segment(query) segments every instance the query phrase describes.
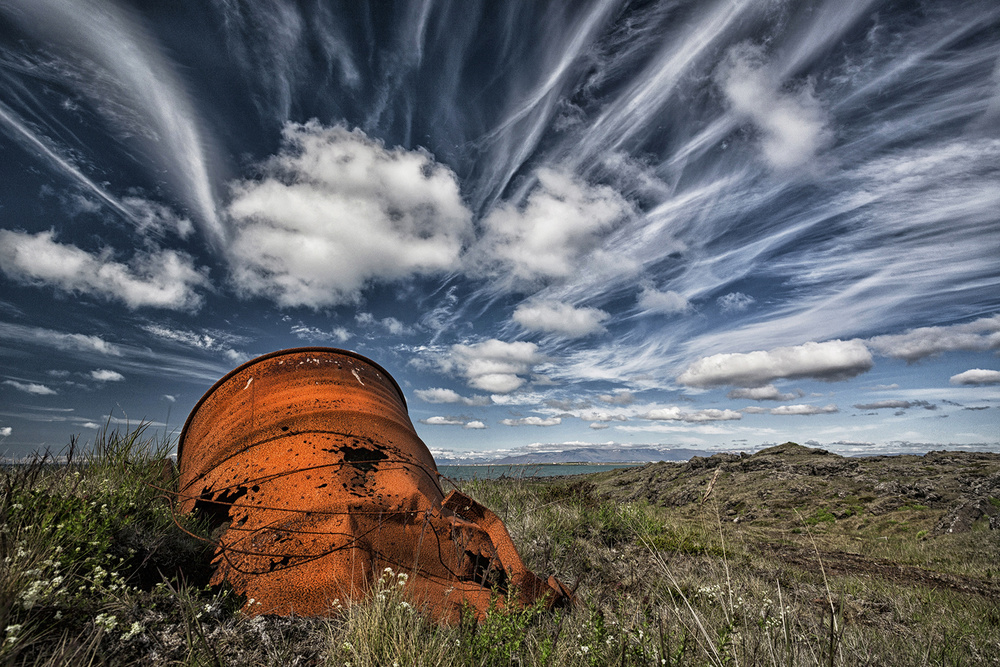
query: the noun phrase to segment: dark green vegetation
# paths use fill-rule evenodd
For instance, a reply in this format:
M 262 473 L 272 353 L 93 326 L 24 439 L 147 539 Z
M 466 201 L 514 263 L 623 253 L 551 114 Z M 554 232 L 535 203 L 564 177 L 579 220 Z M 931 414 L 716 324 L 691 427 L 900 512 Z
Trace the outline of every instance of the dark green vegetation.
M 338 609 L 327 619 L 248 617 L 238 611 L 243 602 L 229 590 L 206 588 L 211 544 L 204 525 L 192 516 L 173 516 L 168 500 L 175 479 L 156 445 L 140 431 L 102 435 L 94 449 L 62 466 L 41 463 L 5 468 L 0 484 L 0 664 L 365 665 L 985 665 L 1000 662 L 1000 454 L 933 453 L 922 457 L 848 459 L 788 443 L 748 457 L 724 455 L 560 479 L 475 480 L 462 487 L 503 518 L 529 567 L 579 585 L 577 606 L 549 613 L 537 608 L 492 612 L 485 622 L 438 628 L 425 619 L 407 592 L 404 573 L 387 573 L 367 602 Z

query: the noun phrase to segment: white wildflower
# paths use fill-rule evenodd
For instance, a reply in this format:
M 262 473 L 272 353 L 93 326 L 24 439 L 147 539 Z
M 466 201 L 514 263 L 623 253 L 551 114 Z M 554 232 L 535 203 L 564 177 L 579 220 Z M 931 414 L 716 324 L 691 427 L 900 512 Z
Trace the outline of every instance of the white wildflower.
M 97 615 L 94 620 L 95 624 L 96 625 L 109 631 L 114 629 L 119 624 L 116 616 L 110 614 L 102 613 Z
M 144 631 L 144 627 L 137 621 L 134 621 L 131 625 L 128 631 L 122 635 L 122 640 L 126 641 L 134 637 Z
M 5 631 L 6 635 L 7 635 L 5 639 L 4 644 L 15 644 L 18 640 L 18 634 L 21 630 L 23 626 L 20 624 L 14 624 L 6 627 Z

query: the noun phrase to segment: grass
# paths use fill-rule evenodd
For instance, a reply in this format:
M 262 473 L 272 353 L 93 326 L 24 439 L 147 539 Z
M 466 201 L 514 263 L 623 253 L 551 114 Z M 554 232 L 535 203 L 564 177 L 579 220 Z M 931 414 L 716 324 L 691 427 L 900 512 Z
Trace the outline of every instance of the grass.
M 406 573 L 384 572 L 372 596 L 364 602 L 335 608 L 327 618 L 248 617 L 241 613 L 242 599 L 227 588 L 208 588 L 209 529 L 194 516 L 173 516 L 168 498 L 177 481 L 163 457 L 168 447 L 140 429 L 104 432 L 86 452 L 72 444 L 58 461 L 49 457 L 3 469 L 0 494 L 0 665 L 128 664 L 183 665 L 259 664 L 380 666 L 403 665 L 983 665 L 1000 663 L 1000 596 L 995 595 L 997 536 L 985 528 L 954 535 L 929 534 L 928 506 L 912 502 L 876 516 L 867 510 L 877 499 L 845 488 L 834 478 L 817 497 L 790 493 L 775 480 L 773 488 L 753 490 L 788 504 L 786 519 L 769 514 L 760 522 L 732 520 L 760 509 L 764 501 L 734 497 L 731 474 L 706 472 L 719 486 L 685 491 L 691 500 L 680 508 L 664 507 L 642 497 L 623 499 L 643 489 L 621 483 L 616 494 L 603 492 L 623 479 L 607 473 L 581 480 L 472 480 L 461 488 L 502 517 L 529 568 L 578 586 L 576 606 L 547 613 L 539 607 L 491 611 L 481 623 L 469 618 L 453 626 L 438 626 L 416 611 L 407 596 Z

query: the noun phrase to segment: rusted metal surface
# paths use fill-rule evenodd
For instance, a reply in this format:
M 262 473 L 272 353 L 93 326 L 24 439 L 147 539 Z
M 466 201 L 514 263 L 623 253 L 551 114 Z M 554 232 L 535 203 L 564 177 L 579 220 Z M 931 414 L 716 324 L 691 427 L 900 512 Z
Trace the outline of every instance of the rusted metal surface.
M 181 510 L 207 512 L 223 528 L 216 553 L 213 583 L 228 582 L 247 597 L 246 613 L 324 615 L 336 600 L 342 603 L 363 598 L 386 568 L 408 575 L 408 593 L 437 619 L 454 622 L 465 604 L 482 616 L 495 596 L 504 604 L 528 604 L 544 596 L 548 605 L 563 603 L 572 597 L 554 577 L 542 581 L 525 567 L 499 517 L 456 490 L 445 496 L 433 457 L 412 426 L 400 388 L 384 369 L 358 354 L 331 348 L 296 348 L 258 357 L 231 372 L 212 387 L 195 407 L 182 430 L 178 447 Z

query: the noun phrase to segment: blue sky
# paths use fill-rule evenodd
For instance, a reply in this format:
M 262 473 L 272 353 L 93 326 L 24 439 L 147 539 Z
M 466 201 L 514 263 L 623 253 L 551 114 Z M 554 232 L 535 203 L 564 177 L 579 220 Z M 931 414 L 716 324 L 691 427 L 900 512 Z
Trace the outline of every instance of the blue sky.
M 154 431 L 175 435 L 195 402 L 222 374 L 257 355 L 288 347 L 320 345 L 352 349 L 383 365 L 402 385 L 418 432 L 433 451 L 465 455 L 604 444 L 734 450 L 793 440 L 851 454 L 955 448 L 1000 451 L 1000 10 L 996 2 L 693 2 L 322 2 L 187 0 L 161 4 L 115 0 L 2 0 L 0 15 L 0 452 L 11 458 L 89 438 L 103 425 L 148 422 Z

